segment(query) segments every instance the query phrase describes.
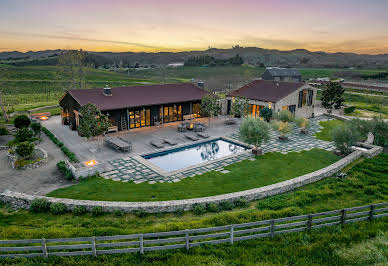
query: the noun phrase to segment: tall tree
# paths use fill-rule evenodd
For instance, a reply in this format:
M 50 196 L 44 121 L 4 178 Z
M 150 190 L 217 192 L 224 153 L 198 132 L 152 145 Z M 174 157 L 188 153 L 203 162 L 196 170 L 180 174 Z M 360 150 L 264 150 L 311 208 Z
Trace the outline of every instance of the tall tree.
M 60 55 L 58 59 L 59 75 L 65 82 L 65 89 L 84 88 L 86 85 L 86 79 L 87 69 L 85 61 L 86 57 L 86 53 L 82 50 L 67 50 Z
M 234 98 L 231 110 L 231 114 L 236 117 L 241 117 L 246 116 L 249 112 L 249 102 L 247 98 L 242 96 L 243 97 L 236 97 Z
M 79 131 L 81 136 L 89 138 L 93 136 L 98 136 L 103 134 L 107 131 L 110 126 L 110 123 L 107 117 L 103 115 L 96 105 L 90 103 L 81 107 L 80 112 L 80 118 Z
M 330 82 L 322 91 L 322 95 L 321 99 L 322 103 L 322 106 L 327 109 L 330 110 L 334 107 L 335 109 L 339 109 L 345 100 L 343 95 L 345 91 L 345 90 L 341 85 L 339 82 Z
M 208 116 L 208 124 L 210 127 L 210 121 L 211 117 L 218 115 L 221 111 L 221 106 L 218 100 L 218 98 L 214 93 L 210 93 L 203 96 L 201 102 L 201 108 L 203 113 Z

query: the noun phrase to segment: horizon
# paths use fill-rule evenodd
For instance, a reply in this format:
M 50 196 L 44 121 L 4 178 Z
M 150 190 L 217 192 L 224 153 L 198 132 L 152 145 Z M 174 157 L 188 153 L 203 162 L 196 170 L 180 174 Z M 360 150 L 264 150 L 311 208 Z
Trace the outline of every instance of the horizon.
M 165 0 L 130 1 L 114 0 L 108 2 L 100 0 L 43 1 L 38 6 L 35 1 L 11 0 L 3 0 L 0 16 L 0 37 L 2 41 L 0 52 L 81 49 L 94 52 L 166 52 L 203 51 L 211 47 L 219 49 L 228 49 L 235 45 L 285 51 L 303 49 L 313 52 L 371 54 L 388 54 L 388 34 L 386 30 L 388 19 L 384 11 L 388 9 L 388 1 L 378 0 L 365 1 L 359 0 L 346 0 L 342 1 L 328 0 L 323 3 L 317 0 L 280 1 L 282 0 L 266 1 L 242 0 L 237 3 L 230 1 L 214 0 L 208 3 L 203 0 L 191 1 Z

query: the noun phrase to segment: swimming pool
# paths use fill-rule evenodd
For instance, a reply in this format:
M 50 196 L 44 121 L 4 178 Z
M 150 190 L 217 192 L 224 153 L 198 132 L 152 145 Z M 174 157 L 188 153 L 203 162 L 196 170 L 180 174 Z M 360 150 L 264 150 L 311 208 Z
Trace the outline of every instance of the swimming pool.
M 165 171 L 170 172 L 182 169 L 206 162 L 218 159 L 244 151 L 250 148 L 220 138 L 206 142 L 198 143 L 174 149 L 166 151 L 144 155 L 142 157 Z

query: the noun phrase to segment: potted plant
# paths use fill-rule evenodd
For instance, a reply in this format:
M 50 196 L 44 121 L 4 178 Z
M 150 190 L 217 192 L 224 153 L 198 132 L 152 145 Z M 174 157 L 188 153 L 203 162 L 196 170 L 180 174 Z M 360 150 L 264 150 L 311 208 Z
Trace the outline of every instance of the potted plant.
M 288 137 L 286 135 L 291 132 L 292 128 L 292 127 L 288 122 L 276 121 L 276 120 L 272 122 L 272 126 L 274 130 L 276 130 L 280 133 L 279 140 L 286 141 L 288 140 Z
M 264 141 L 264 143 L 268 141 L 270 137 L 269 136 L 269 128 L 267 123 L 259 119 L 251 118 L 247 117 L 249 118 L 244 118 L 242 122 L 239 130 L 242 141 L 243 141 L 249 144 L 254 145 L 252 152 L 253 154 L 258 155 L 262 154 L 262 150 L 261 150 L 260 146 Z
M 301 117 L 299 117 L 295 119 L 296 125 L 300 128 L 300 132 L 303 134 L 308 134 L 308 129 L 310 125 L 310 121 L 308 119 Z

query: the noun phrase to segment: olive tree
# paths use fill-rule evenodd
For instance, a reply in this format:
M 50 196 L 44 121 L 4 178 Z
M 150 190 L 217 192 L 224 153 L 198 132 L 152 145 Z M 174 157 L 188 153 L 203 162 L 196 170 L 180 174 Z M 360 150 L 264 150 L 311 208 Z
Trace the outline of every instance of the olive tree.
M 348 125 L 345 124 L 344 126 L 338 126 L 333 129 L 331 133 L 332 135 L 333 140 L 337 149 L 339 150 L 341 154 L 345 155 L 351 152 L 352 148 L 351 147 L 355 145 L 357 141 L 361 140 L 360 139 L 360 135 L 359 132 Z
M 81 107 L 80 112 L 80 116 L 79 131 L 81 136 L 89 138 L 93 136 L 98 136 L 103 134 L 107 131 L 110 126 L 110 123 L 107 116 L 101 113 L 101 112 L 96 105 L 90 103 Z
M 239 131 L 242 141 L 255 146 L 255 147 L 252 151 L 257 154 L 261 154 L 261 149 L 260 151 L 259 146 L 263 143 L 267 142 L 270 138 L 269 131 L 269 127 L 267 123 L 259 119 L 247 117 L 248 118 L 244 118 L 241 124 Z
M 208 123 L 210 127 L 210 121 L 211 117 L 216 116 L 221 112 L 221 106 L 218 100 L 218 97 L 214 94 L 207 94 L 203 96 L 201 102 L 201 109 L 204 114 L 208 116 Z

